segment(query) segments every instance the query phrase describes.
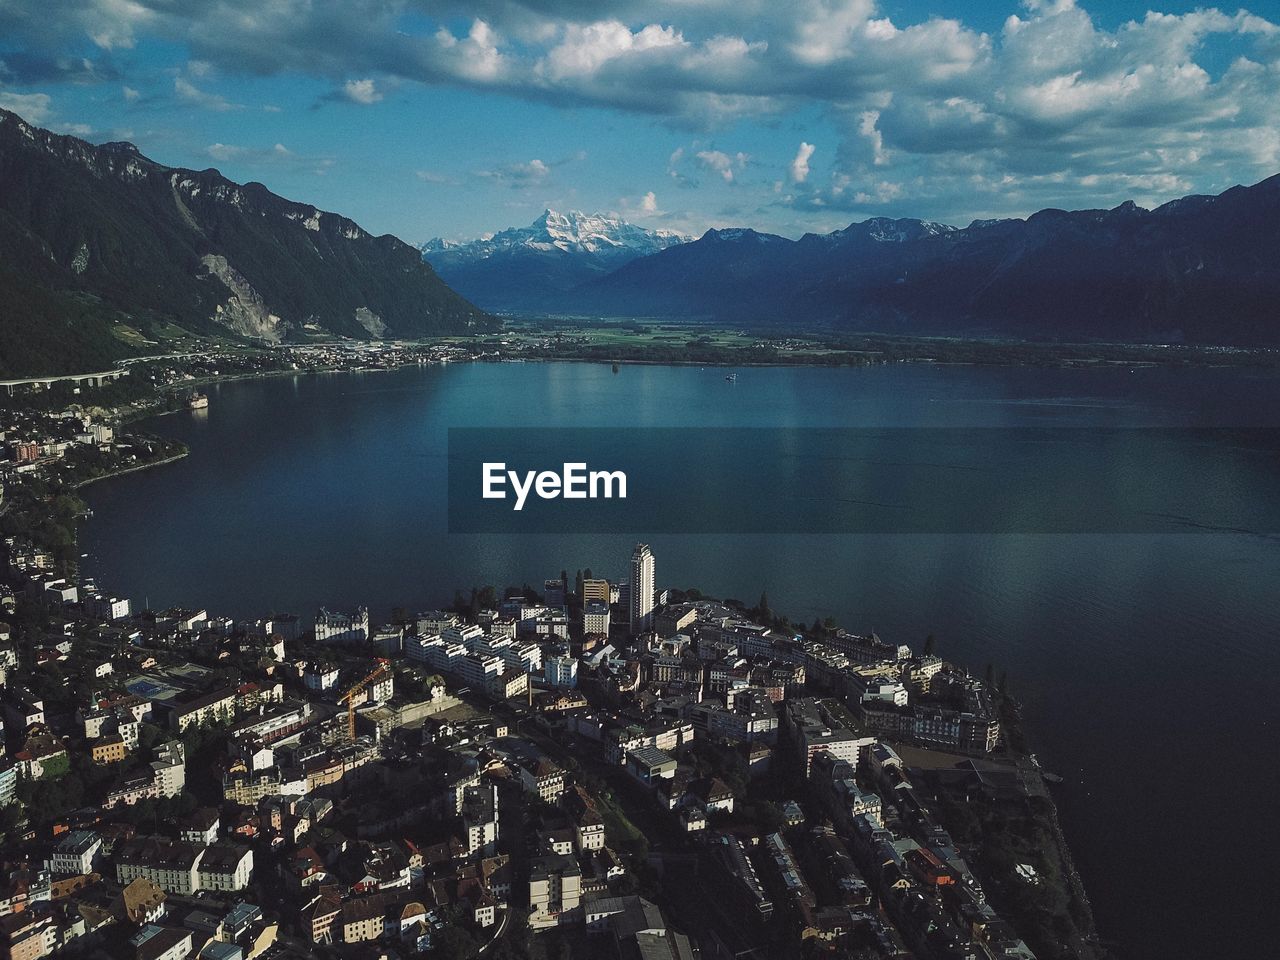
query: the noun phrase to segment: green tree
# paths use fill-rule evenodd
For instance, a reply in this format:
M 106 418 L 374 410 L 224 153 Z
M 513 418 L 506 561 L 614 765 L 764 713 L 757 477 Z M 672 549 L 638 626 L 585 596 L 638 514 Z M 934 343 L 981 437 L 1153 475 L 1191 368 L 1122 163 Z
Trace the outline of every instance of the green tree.
M 455 924 L 447 927 L 435 938 L 430 955 L 434 960 L 468 960 L 477 954 L 479 945 L 471 934 L 461 927 Z

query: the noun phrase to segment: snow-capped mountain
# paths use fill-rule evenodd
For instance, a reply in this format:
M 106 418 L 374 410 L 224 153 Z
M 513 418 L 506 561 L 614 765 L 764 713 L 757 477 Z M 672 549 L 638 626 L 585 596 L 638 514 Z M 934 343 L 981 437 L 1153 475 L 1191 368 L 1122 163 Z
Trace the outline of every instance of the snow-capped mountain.
M 644 256 L 677 244 L 691 241 L 693 237 L 669 230 L 654 230 L 638 226 L 617 218 L 574 211 L 562 213 L 548 209 L 528 227 L 511 227 L 493 235 L 468 242 L 449 241 L 437 238 L 421 245 L 424 254 L 448 254 L 469 259 L 482 259 L 499 252 L 518 250 L 530 250 L 546 254 L 554 251 L 612 257 L 618 255 Z
M 420 246 L 423 256 L 447 283 L 488 309 L 512 311 L 544 309 L 556 296 L 637 259 L 694 239 L 674 231 L 647 229 L 614 217 L 573 211 L 561 213 L 548 209 L 528 227 L 513 227 L 467 243 L 434 239 Z
M 880 243 L 903 243 L 920 239 L 954 232 L 957 228 L 943 223 L 914 219 L 894 219 L 882 217 L 874 217 L 826 235 L 834 240 L 839 241 L 861 238 Z

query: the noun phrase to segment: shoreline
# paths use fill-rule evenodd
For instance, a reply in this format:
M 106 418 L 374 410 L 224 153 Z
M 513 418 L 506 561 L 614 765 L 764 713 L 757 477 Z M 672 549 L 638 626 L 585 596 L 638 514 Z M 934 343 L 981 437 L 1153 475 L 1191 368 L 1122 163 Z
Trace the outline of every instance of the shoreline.
M 1244 364 L 1201 362 L 1161 362 L 1149 359 L 1129 361 L 1119 359 L 1065 360 L 1054 363 L 1037 363 L 1025 361 L 1004 362 L 975 360 L 949 360 L 924 357 L 902 358 L 864 363 L 823 363 L 812 360 L 780 361 L 745 361 L 624 358 L 601 358 L 572 356 L 482 357 L 448 361 L 452 364 L 470 363 L 568 363 L 592 365 L 649 366 L 687 368 L 697 367 L 721 370 L 802 368 L 811 369 L 853 369 L 904 364 L 919 364 L 937 367 L 1006 369 L 1013 368 L 1043 368 L 1085 370 L 1109 369 L 1152 370 L 1168 367 L 1192 367 L 1198 369 L 1247 369 L 1265 371 L 1275 370 L 1280 364 L 1280 358 L 1273 364 Z M 231 374 L 195 379 L 180 387 L 173 385 L 157 388 L 165 397 L 177 397 L 183 390 L 207 386 L 288 376 L 306 376 L 322 374 L 381 373 L 411 368 L 437 365 L 433 363 L 402 363 L 390 366 L 356 367 L 324 367 L 302 370 L 273 370 Z M 144 419 L 183 412 L 184 406 L 168 406 L 158 398 L 155 403 L 139 408 L 104 408 L 123 425 Z
M 859 367 L 907 363 L 965 367 L 1142 368 L 1180 367 L 1273 370 L 1280 367 L 1280 347 L 1234 348 L 1225 346 L 1128 343 L 1042 343 L 1034 341 L 995 342 L 975 339 L 941 339 L 903 337 L 901 341 L 886 335 L 883 344 L 886 349 L 831 348 L 826 354 L 806 353 L 766 360 L 717 357 L 694 359 L 614 355 L 587 356 L 568 350 L 563 355 L 483 355 L 447 361 L 451 363 L 536 362 L 561 362 L 650 366 L 692 366 L 722 368 Z M 319 367 L 302 370 L 269 370 L 196 378 L 181 385 L 167 385 L 156 390 L 179 390 L 205 385 L 294 374 L 376 372 L 435 363 L 407 362 L 383 367 Z M 892 355 L 891 349 L 897 346 L 935 345 L 944 349 L 965 348 L 992 351 L 1015 349 L 1046 352 L 1044 358 L 996 356 L 953 359 L 923 353 Z M 162 363 L 181 360 L 189 354 L 158 354 L 134 356 L 118 362 L 114 369 L 129 369 L 134 363 Z M 419 341 L 406 343 L 412 348 L 467 347 L 467 343 Z M 1127 351 L 1169 351 L 1170 356 L 1129 357 L 1108 354 Z M 285 344 L 281 347 L 337 346 L 350 344 Z M 734 346 L 723 349 L 747 352 L 750 347 Z M 652 348 L 656 345 L 637 342 L 636 349 Z M 1053 355 L 1080 351 L 1083 356 Z M 50 375 L 62 379 L 80 374 Z M 530 346 L 532 350 L 553 349 Z
M 287 376 L 307 376 L 327 374 L 381 373 L 434 365 L 419 363 L 405 363 L 392 366 L 347 368 L 343 367 L 325 367 L 302 370 L 270 370 L 231 374 L 200 378 L 187 382 L 181 388 L 173 384 L 155 389 L 165 397 L 176 398 L 184 391 L 200 387 L 230 383 L 263 380 Z M 158 401 L 150 406 L 138 408 L 104 408 L 123 425 L 145 419 L 191 411 L 186 405 L 169 406 Z M 465 362 L 469 363 L 490 362 L 478 359 L 463 361 L 449 361 L 455 363 Z
M 124 476 L 157 467 L 163 466 L 180 460 L 188 456 L 189 450 L 183 450 L 183 452 L 156 460 L 131 466 L 84 479 L 73 484 L 72 489 L 79 490 L 98 482 Z
M 1087 919 L 1087 935 L 1081 939 L 1089 948 L 1095 960 L 1104 960 L 1110 955 L 1103 946 L 1094 919 L 1092 905 L 1060 819 L 1058 798 L 1054 796 L 1038 763 L 1033 766 L 1048 805 L 1047 821 L 1052 833 L 1054 846 L 1062 867 L 1062 878 Z M 227 382 L 262 380 L 286 375 L 303 376 L 340 373 L 382 373 L 428 364 L 405 363 L 386 367 L 261 371 L 206 378 L 189 382 L 190 387 Z M 188 456 L 189 448 L 179 453 L 82 480 L 72 486 L 78 491 L 101 480 L 114 479 L 176 462 Z M 467 362 L 518 362 L 602 364 L 611 362 L 592 359 L 541 357 L 484 361 L 475 358 Z M 725 368 L 730 364 L 698 363 L 694 361 L 622 360 L 616 362 L 642 366 L 702 367 Z M 181 413 L 188 409 L 184 406 L 161 408 L 159 404 L 151 409 L 132 410 L 132 417 L 121 418 L 121 423 L 135 422 L 150 417 Z M 1014 725 L 1020 745 L 1014 748 L 1012 760 L 1020 767 L 1028 758 L 1024 721 L 1020 712 Z M 826 366 L 821 364 L 753 363 L 739 366 L 761 368 L 795 366 Z M 181 396 L 180 389 L 164 395 L 171 399 Z M 964 363 L 956 366 L 989 366 L 988 364 Z M 79 530 L 75 544 L 79 547 Z
M 1109 957 L 1109 952 L 1102 946 L 1100 936 L 1098 932 L 1092 904 L 1077 866 L 1060 819 L 1057 799 L 1053 796 L 1050 786 L 1040 773 L 1045 795 L 1049 800 L 1049 819 L 1057 852 L 1065 870 L 1065 877 L 1074 897 L 1078 900 L 1087 918 L 1089 936 L 1084 941 L 1094 952 L 1096 957 Z
M 1063 878 L 1073 898 L 1077 901 L 1084 912 L 1088 936 L 1081 939 L 1096 960 L 1112 960 L 1111 954 L 1103 944 L 1096 923 L 1092 903 L 1077 865 L 1060 818 L 1059 801 L 1053 790 L 1053 785 L 1045 776 L 1045 768 L 1031 747 L 1021 701 L 1007 696 L 999 711 L 1008 751 L 1017 769 L 1035 776 L 1040 788 L 1040 794 L 1048 803 L 1047 822 L 1053 837 L 1053 844 L 1062 868 Z

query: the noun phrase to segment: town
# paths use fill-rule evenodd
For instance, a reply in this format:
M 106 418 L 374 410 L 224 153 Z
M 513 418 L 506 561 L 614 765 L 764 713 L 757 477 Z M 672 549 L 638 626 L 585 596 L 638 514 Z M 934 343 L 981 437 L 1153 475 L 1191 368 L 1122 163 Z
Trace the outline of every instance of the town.
M 561 569 L 538 586 L 460 590 L 449 610 L 272 612 L 241 622 L 204 609 L 144 610 L 76 573 L 75 521 L 86 509 L 75 490 L 92 479 L 181 456 L 163 441 L 119 434 L 119 421 L 72 406 L 69 411 L 0 411 L 4 585 L 0 593 L 4 760 L 0 764 L 0 944 L 8 957 L 31 960 L 50 955 L 222 960 L 324 956 L 755 958 L 816 956 L 953 960 L 1095 956 L 1086 914 L 1041 771 L 1021 741 L 1016 704 L 991 672 L 980 678 L 938 656 L 931 637 L 920 650 L 825 623 L 793 625 L 761 599 L 752 605 L 659 586 L 656 555 L 640 543 L 609 578 Z

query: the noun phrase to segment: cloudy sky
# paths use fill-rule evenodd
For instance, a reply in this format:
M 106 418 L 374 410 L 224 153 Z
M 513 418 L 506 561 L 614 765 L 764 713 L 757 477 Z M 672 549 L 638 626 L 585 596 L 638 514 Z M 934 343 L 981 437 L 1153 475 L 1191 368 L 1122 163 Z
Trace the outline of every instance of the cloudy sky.
M 1147 206 L 1191 192 L 1213 192 L 1280 172 L 1280 0 L 1259 0 L 1249 10 L 1201 8 L 1179 0 L 919 0 L 340 0 L 0 0 L 0 104 L 41 125 L 94 140 L 130 139 L 163 164 L 219 169 L 415 242 L 439 235 L 459 239 L 530 221 L 545 207 L 618 212 L 636 222 L 697 233 L 710 226 L 749 225 L 789 235 L 833 229 L 870 216 L 918 216 L 962 224 L 979 217 L 1021 215 L 1043 207 L 1112 206 L 1130 197 Z

